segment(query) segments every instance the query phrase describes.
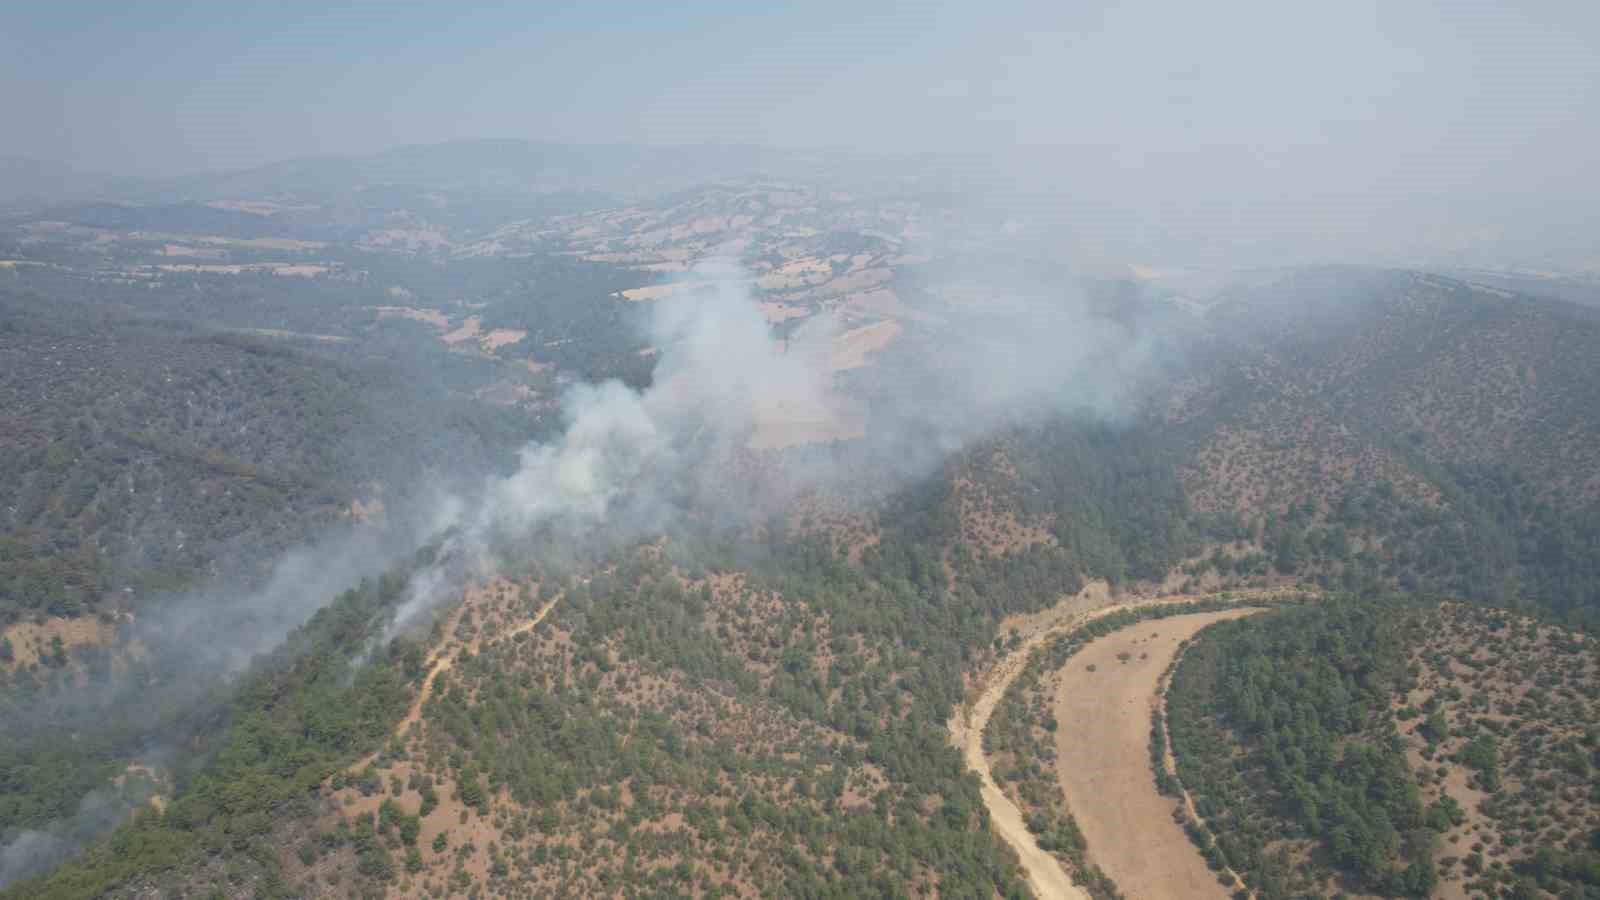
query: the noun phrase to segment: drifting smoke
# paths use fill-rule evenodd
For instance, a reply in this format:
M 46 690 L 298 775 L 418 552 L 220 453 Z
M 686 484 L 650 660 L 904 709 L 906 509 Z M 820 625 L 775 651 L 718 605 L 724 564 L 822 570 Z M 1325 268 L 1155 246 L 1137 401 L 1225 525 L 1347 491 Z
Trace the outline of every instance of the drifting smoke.
M 776 495 L 768 485 L 734 479 L 735 464 L 765 415 L 826 416 L 832 375 L 827 365 L 835 323 L 820 319 L 785 340 L 775 337 L 758 305 L 750 298 L 744 273 L 724 262 L 702 267 L 696 277 L 710 279 L 709 287 L 658 302 L 651 310 L 646 337 L 660 354 L 651 386 L 639 391 L 614 381 L 573 386 L 561 403 L 566 426 L 559 441 L 525 447 L 513 474 L 489 479 L 469 502 L 458 503 L 440 567 L 464 557 L 473 561 L 466 573 L 481 576 L 504 564 L 530 558 L 572 560 L 677 530 L 691 516 L 727 521 L 753 521 L 772 508 Z M 390 636 L 415 622 L 460 589 L 460 574 L 449 578 L 437 566 L 413 579 L 413 591 L 397 614 Z
M 783 338 L 776 335 L 748 290 L 749 277 L 729 264 L 717 264 L 695 273 L 708 287 L 672 295 L 652 307 L 646 335 L 659 354 L 652 385 L 639 391 L 617 382 L 573 386 L 562 402 L 566 427 L 560 439 L 523 448 L 515 472 L 486 479 L 472 489 L 433 493 L 406 510 L 390 509 L 385 522 L 309 546 L 282 559 L 260 590 L 241 595 L 211 590 L 165 603 L 136 622 L 134 633 L 155 655 L 153 681 L 135 686 L 109 684 L 74 703 L 23 712 L 27 729 L 83 729 L 86 709 L 132 730 L 135 722 L 170 721 L 185 706 L 223 697 L 226 684 L 338 594 L 414 555 L 419 548 L 447 534 L 436 560 L 415 573 L 381 641 L 423 622 L 469 580 L 519 562 L 580 560 L 679 529 L 693 519 L 735 527 L 763 520 L 801 491 L 857 492 L 863 467 L 880 495 L 929 473 L 952 452 L 994 430 L 1076 411 L 1112 419 L 1130 414 L 1167 350 L 1160 316 L 1097 307 L 1071 285 L 973 279 L 935 297 L 873 367 L 836 373 L 836 340 L 848 324 L 835 313 L 820 314 Z M 72 819 L 12 837 L 1 853 L 0 886 L 58 864 L 86 841 L 124 820 L 132 807 L 108 792 L 95 792 Z M 757 430 L 776 419 L 804 420 L 846 434 L 840 379 L 867 409 L 865 434 L 851 438 L 848 452 L 766 453 L 773 465 L 742 467 Z
M 562 404 L 567 427 L 558 441 L 526 447 L 514 474 L 490 480 L 470 501 L 460 503 L 447 558 L 469 557 L 468 571 L 480 575 L 504 561 L 594 553 L 676 531 L 691 519 L 736 527 L 764 521 L 800 492 L 840 493 L 858 488 L 857 472 L 869 468 L 875 493 L 884 494 L 926 475 L 953 452 L 994 431 L 1070 413 L 1117 421 L 1134 413 L 1161 368 L 1175 361 L 1168 306 L 1093 301 L 1071 281 L 1022 283 L 1018 276 L 973 278 L 936 312 L 923 316 L 854 389 L 871 405 L 865 431 L 846 454 L 777 454 L 775 466 L 741 466 L 759 429 L 776 421 L 804 420 L 826 432 L 849 432 L 834 356 L 847 323 L 836 313 L 822 313 L 783 337 L 776 335 L 748 289 L 750 278 L 729 262 L 702 266 L 693 276 L 710 287 L 673 294 L 652 306 L 647 337 L 660 354 L 652 385 L 639 391 L 615 382 L 573 387 Z M 460 581 L 434 572 L 420 578 L 397 623 L 402 627 L 455 593 Z
M 29 739 L 50 735 L 71 735 L 76 739 L 99 737 L 114 745 L 142 744 L 141 759 L 156 771 L 185 756 L 186 739 L 215 727 L 213 714 L 254 660 L 280 646 L 291 631 L 340 594 L 411 555 L 453 505 L 443 499 L 427 504 L 429 515 L 393 518 L 380 527 L 340 531 L 283 556 L 256 591 L 229 591 L 222 585 L 161 601 L 157 599 L 135 620 L 124 626 L 124 645 L 138 647 L 136 675 L 113 676 L 108 668 L 89 675 L 86 683 L 63 692 L 30 698 L 11 690 L 0 696 L 0 716 L 10 737 Z M 49 871 L 75 855 L 83 846 L 127 820 L 148 798 L 116 784 L 86 794 L 75 813 L 36 829 L 0 834 L 0 889 Z
M 75 815 L 52 823 L 45 829 L 24 831 L 0 849 L 0 890 L 18 881 L 45 874 L 69 859 L 85 844 L 127 820 L 133 805 L 119 792 L 110 787 L 93 790 L 82 799 Z
M 718 267 L 719 278 L 708 291 L 663 300 L 654 307 L 648 338 L 661 351 L 652 386 L 639 392 L 615 382 L 575 388 L 562 404 L 569 424 L 560 442 L 524 449 L 519 471 L 490 485 L 474 527 L 480 531 L 524 534 L 553 523 L 566 533 L 582 535 L 603 524 L 610 539 L 624 541 L 670 529 L 687 508 L 716 496 L 727 486 L 728 466 L 745 446 L 765 409 L 823 410 L 830 377 L 827 367 L 829 324 L 820 321 L 785 344 L 772 336 L 766 321 L 735 270 Z

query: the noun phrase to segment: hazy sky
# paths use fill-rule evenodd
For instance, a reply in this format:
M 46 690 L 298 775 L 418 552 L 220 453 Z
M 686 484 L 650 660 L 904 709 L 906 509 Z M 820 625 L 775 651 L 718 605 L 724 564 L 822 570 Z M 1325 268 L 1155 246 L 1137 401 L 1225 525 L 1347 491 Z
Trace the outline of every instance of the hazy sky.
M 54 159 L 97 171 L 150 174 L 242 167 L 299 155 L 362 153 L 401 144 L 475 137 L 512 137 L 580 142 L 730 142 L 900 150 L 992 150 L 1023 146 L 1092 175 L 1100 188 L 1160 199 L 1164 221 L 1249 214 L 1291 192 L 1299 209 L 1361 194 L 1360 217 L 1382 216 L 1386 191 L 1430 207 L 1434 224 L 1460 213 L 1478 229 L 1529 210 L 1569 223 L 1583 218 L 1600 181 L 1600 4 L 1589 0 L 1506 2 L 1065 2 L 886 3 L 821 1 L 809 3 L 393 3 L 35 3 L 14 5 L 0 31 L 0 77 L 7 117 L 0 153 Z

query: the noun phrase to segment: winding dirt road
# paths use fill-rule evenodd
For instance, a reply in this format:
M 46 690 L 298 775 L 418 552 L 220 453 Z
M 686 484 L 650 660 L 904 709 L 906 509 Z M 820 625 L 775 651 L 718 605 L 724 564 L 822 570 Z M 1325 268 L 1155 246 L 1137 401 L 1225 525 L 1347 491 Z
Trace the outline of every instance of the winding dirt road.
M 1024 668 L 1030 655 L 1049 638 L 1087 621 L 1092 610 L 1105 611 L 1114 607 L 1109 591 L 1103 583 L 1095 583 L 1043 613 L 1018 619 L 1014 625 L 1023 642 L 1000 660 L 983 676 L 981 692 L 970 706 L 956 711 L 949 724 L 952 743 L 960 749 L 967 767 L 980 777 L 982 798 L 998 835 L 1017 853 L 1033 893 L 1042 900 L 1089 900 L 1088 892 L 1074 883 L 1058 859 L 1038 846 L 1015 803 L 1003 793 L 995 782 L 983 746 L 983 733 L 992 714 L 1012 682 Z M 1009 630 L 1003 624 L 1001 634 Z
M 1071 898 L 1075 900 L 1089 900 L 1088 893 L 1073 883 L 1065 869 L 1054 856 L 1041 849 L 1027 828 L 1019 808 L 997 787 L 982 747 L 982 733 L 1010 679 L 986 691 L 973 706 L 965 725 L 952 725 L 952 738 L 961 747 L 966 765 L 980 777 L 982 797 L 996 831 L 1017 853 L 1030 886 L 1038 898 Z
M 952 743 L 961 750 L 967 767 L 980 777 L 982 798 L 998 835 L 1017 853 L 1033 893 L 1042 900 L 1088 900 L 1089 894 L 1075 883 L 1057 858 L 1041 849 L 1024 822 L 1019 808 L 997 785 L 983 747 L 983 733 L 992 714 L 1013 681 L 1021 673 L 1032 653 L 1054 636 L 1074 630 L 1089 621 L 1115 611 L 1155 604 L 1191 602 L 1206 598 L 1197 596 L 1137 596 L 1118 603 L 1104 582 L 1095 582 L 1042 613 L 1009 619 L 1000 627 L 1001 635 L 1015 629 L 1022 643 L 995 663 L 979 680 L 980 689 L 976 699 L 953 715 L 948 725 Z M 1146 747 L 1149 723 L 1149 703 L 1155 699 L 1154 682 L 1145 691 L 1143 727 L 1133 751 L 1081 741 L 1076 746 L 1109 757 L 1120 757 L 1142 768 L 1150 793 L 1155 796 Z M 1122 879 L 1099 859 L 1097 836 L 1102 842 L 1120 840 L 1097 827 L 1098 836 L 1083 829 L 1096 862 L 1122 886 Z M 1277 589 L 1246 589 L 1229 592 L 1240 600 L 1252 595 L 1265 596 L 1281 592 Z M 1085 795 L 1068 792 L 1068 807 L 1084 826 L 1077 804 L 1084 803 Z M 1185 840 L 1181 850 L 1203 869 L 1199 855 Z M 1082 689 L 1062 687 L 1057 696 L 1057 717 L 1061 720 L 1060 707 L 1069 692 Z M 1114 806 L 1121 799 L 1102 789 L 1102 803 Z M 1058 778 L 1065 785 L 1064 768 L 1058 736 Z M 1159 896 L 1184 896 L 1180 894 L 1144 894 L 1128 891 L 1130 897 Z M 1099 703 L 1098 693 L 1086 692 L 1085 702 Z M 1160 817 L 1173 829 L 1169 808 Z M 1203 617 L 1232 615 L 1232 611 L 1197 615 Z M 1094 643 L 1103 644 L 1113 635 Z M 1209 887 L 1218 887 L 1213 877 Z

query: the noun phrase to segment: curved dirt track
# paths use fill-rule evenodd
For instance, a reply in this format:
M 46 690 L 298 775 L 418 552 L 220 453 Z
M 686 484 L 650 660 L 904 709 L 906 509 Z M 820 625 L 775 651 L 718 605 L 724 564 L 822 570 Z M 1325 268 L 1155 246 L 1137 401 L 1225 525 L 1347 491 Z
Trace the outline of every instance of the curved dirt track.
M 469 607 L 481 601 L 496 587 L 506 586 L 499 582 L 492 582 L 488 585 L 468 587 L 466 600 L 459 605 L 446 621 L 445 638 L 424 663 L 429 667 L 420 690 L 405 714 L 393 730 L 393 736 L 400 737 L 420 721 L 423 707 L 432 695 L 438 675 L 452 668 L 455 658 L 464 647 L 453 638 L 457 624 Z M 508 638 L 536 628 L 553 609 L 560 598 L 559 594 L 545 603 L 535 614 L 508 630 L 494 636 L 497 638 Z M 352 774 L 359 773 L 375 762 L 381 751 L 374 751 L 347 769 Z M 475 642 L 466 648 L 476 651 L 477 647 Z
M 1113 608 L 1111 595 L 1103 583 L 1095 583 L 1044 613 L 1018 619 L 1015 624 L 1024 641 L 984 675 L 980 694 L 968 708 L 956 712 L 949 725 L 952 742 L 961 749 L 965 763 L 981 780 L 981 795 L 996 831 L 1016 853 L 1035 896 L 1044 899 L 1088 900 L 1088 892 L 1074 884 L 1060 861 L 1040 848 L 1024 822 L 1019 807 L 998 788 L 983 748 L 983 733 L 992 714 L 1012 682 L 1022 670 L 1032 652 L 1051 636 L 1078 626 L 1096 611 L 1105 612 Z
M 1119 602 L 1104 581 L 1095 582 L 1043 612 L 1008 618 L 999 628 L 1002 635 L 1014 630 L 1022 639 L 1020 644 L 979 677 L 979 693 L 971 703 L 955 712 L 948 725 L 952 743 L 961 750 L 966 766 L 980 777 L 982 798 L 995 829 L 1019 857 L 1029 884 L 1036 897 L 1087 900 L 1088 892 L 1074 883 L 1057 858 L 1041 849 L 1025 825 L 1019 807 L 996 786 L 983 746 L 983 733 L 997 705 L 1036 649 L 1056 635 L 1074 630 L 1086 622 L 1115 611 L 1149 605 L 1190 602 L 1205 598 L 1199 595 L 1131 596 Z M 1132 758 L 1143 766 L 1149 794 L 1154 794 L 1153 774 L 1149 771 L 1147 746 L 1150 704 L 1156 701 L 1154 681 L 1145 693 L 1144 727 Z M 1276 588 L 1243 588 L 1226 592 L 1241 601 L 1250 596 L 1270 596 L 1281 592 Z M 1164 821 L 1184 839 L 1183 850 L 1204 868 L 1180 828 L 1171 822 L 1169 808 Z M 1212 619 L 1260 610 L 1249 609 L 1195 615 Z M 1090 853 L 1098 864 L 1093 837 L 1089 839 Z M 1131 899 L 1143 896 L 1123 889 Z M 1167 664 L 1163 662 L 1156 669 L 1156 677 Z M 1057 706 L 1066 692 L 1058 691 Z M 1114 794 L 1103 798 L 1115 804 Z M 1077 814 L 1069 796 L 1068 808 Z M 1116 638 L 1115 633 L 1095 643 Z M 1213 879 L 1210 888 L 1220 888 Z
M 1183 615 L 1137 623 L 1096 640 L 1075 654 L 1059 673 L 1053 712 L 1059 724 L 1056 734 L 1056 772 L 1070 810 L 1080 826 L 1093 859 L 1128 898 L 1225 898 L 1229 895 L 1172 818 L 1174 800 L 1156 792 L 1149 756 L 1151 716 L 1157 702 L 1161 675 L 1176 656 L 1180 644 L 1211 623 L 1261 612 L 1260 608 L 1243 608 Z

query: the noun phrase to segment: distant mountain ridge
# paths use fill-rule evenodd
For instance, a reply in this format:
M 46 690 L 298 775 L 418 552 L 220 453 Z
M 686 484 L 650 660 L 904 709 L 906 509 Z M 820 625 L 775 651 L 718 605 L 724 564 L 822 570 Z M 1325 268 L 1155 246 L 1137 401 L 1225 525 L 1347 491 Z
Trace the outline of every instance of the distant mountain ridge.
M 119 196 L 138 189 L 145 180 L 134 177 L 81 172 L 57 162 L 10 156 L 0 156 L 0 215 L 22 214 L 53 206 Z
M 745 145 L 652 146 L 621 144 L 568 144 L 507 139 L 487 139 L 404 146 L 367 155 L 302 157 L 239 170 L 158 178 L 81 173 L 61 163 L 11 157 L 0 158 L 0 210 L 16 215 L 87 202 L 134 204 L 200 203 L 220 199 L 300 197 L 330 204 L 381 186 L 462 194 L 483 202 L 505 194 L 597 193 L 626 195 L 641 191 L 656 193 L 716 180 L 754 175 L 815 175 L 842 162 L 866 160 L 843 153 L 781 150 Z

